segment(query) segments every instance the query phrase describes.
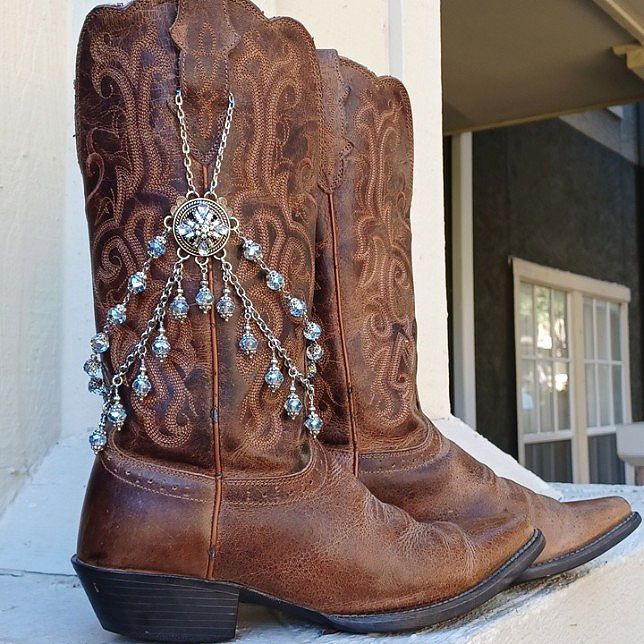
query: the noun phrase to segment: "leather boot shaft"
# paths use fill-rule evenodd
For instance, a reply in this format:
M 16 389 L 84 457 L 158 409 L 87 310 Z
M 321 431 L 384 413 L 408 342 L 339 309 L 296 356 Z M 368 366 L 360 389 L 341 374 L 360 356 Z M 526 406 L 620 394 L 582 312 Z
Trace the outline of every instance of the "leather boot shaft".
M 318 228 L 318 251 L 316 277 L 325 294 L 314 303 L 326 329 L 324 340 L 327 361 L 323 365 L 324 385 L 320 404 L 326 428 L 323 439 L 330 445 L 351 450 L 376 450 L 380 447 L 408 447 L 422 441 L 426 431 L 425 421 L 419 407 L 416 386 L 416 328 L 412 271 L 410 211 L 413 182 L 413 129 L 409 98 L 403 84 L 390 77 L 377 77 L 367 69 L 330 51 L 318 53 L 325 80 L 325 117 L 327 126 L 332 133 L 334 167 L 327 172 L 323 185 L 326 195 L 322 202 Z
M 90 13 L 79 44 L 77 90 L 77 133 L 79 157 L 84 176 L 92 258 L 97 321 L 122 297 L 128 278 L 145 260 L 145 241 L 158 234 L 173 202 L 187 191 L 174 98 L 177 87 L 182 87 L 189 139 L 193 153 L 195 181 L 202 191 L 209 183 L 229 91 L 236 97 L 235 116 L 219 181 L 219 191 L 240 221 L 243 233 L 261 243 L 266 263 L 284 276 L 292 294 L 312 306 L 317 180 L 321 147 L 320 120 L 320 77 L 311 39 L 299 24 L 288 19 L 269 22 L 248 3 L 184 0 L 178 4 L 153 0 L 140 0 L 123 9 L 101 7 Z M 124 392 L 124 403 L 129 412 L 127 428 L 115 438 L 124 450 L 169 462 L 238 475 L 249 470 L 271 474 L 300 470 L 308 456 L 301 420 L 285 420 L 282 395 L 269 392 L 262 380 L 272 354 L 264 344 L 250 360 L 237 349 L 244 321 L 239 308 L 226 324 L 212 311 L 209 315 L 191 314 L 183 324 L 169 324 L 167 335 L 177 360 L 147 362 L 153 392 L 142 402 Z M 290 319 L 280 295 L 269 292 L 255 266 L 239 263 L 239 275 L 247 293 L 288 352 L 304 370 L 304 342 L 300 325 Z M 123 362 L 150 314 L 150 302 L 157 298 L 174 261 L 168 255 L 156 267 L 143 298 L 133 301 L 108 355 L 111 371 Z M 183 283 L 187 300 L 193 302 L 202 278 L 196 264 L 189 262 Z M 214 279 L 210 290 L 221 294 L 221 279 Z M 236 271 L 239 257 L 228 256 Z

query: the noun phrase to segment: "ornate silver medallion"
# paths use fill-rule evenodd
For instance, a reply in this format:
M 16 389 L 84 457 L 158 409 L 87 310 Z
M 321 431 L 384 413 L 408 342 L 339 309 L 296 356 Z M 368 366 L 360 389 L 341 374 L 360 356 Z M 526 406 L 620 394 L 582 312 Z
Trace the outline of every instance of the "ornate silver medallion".
M 226 210 L 220 200 L 216 201 L 205 198 L 186 199 L 182 198 L 178 202 L 173 214 L 172 228 L 175 239 L 180 248 L 192 256 L 203 257 L 210 257 L 221 251 L 226 245 L 229 239 L 231 231 L 230 219 Z

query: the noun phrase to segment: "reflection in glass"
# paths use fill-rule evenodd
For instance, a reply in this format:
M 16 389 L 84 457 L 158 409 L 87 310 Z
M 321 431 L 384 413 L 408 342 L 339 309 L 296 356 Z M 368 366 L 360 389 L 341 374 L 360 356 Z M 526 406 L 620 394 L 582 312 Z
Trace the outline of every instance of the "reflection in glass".
M 585 367 L 586 406 L 587 422 L 588 427 L 597 427 L 597 403 L 595 372 L 595 364 L 587 364 Z
M 609 358 L 608 349 L 608 343 L 609 337 L 607 325 L 607 307 L 606 302 L 595 300 L 595 309 L 596 313 L 595 318 L 596 324 L 597 346 L 597 358 L 603 360 Z
M 525 433 L 534 433 L 538 431 L 536 395 L 535 378 L 534 376 L 535 364 L 533 360 L 521 360 L 521 404 L 523 428 Z
M 528 468 L 546 481 L 566 482 L 571 483 L 573 479 L 572 468 L 572 448 L 570 439 L 559 441 L 529 444 L 525 444 L 525 461 Z
M 619 305 L 612 303 L 609 306 L 610 327 L 611 349 L 611 359 L 617 361 L 621 361 L 621 339 L 620 316 Z
M 554 357 L 567 357 L 568 352 L 567 339 L 567 298 L 565 292 L 552 290 L 552 328 L 554 339 Z
M 570 401 L 569 384 L 568 363 L 555 363 L 555 375 L 554 380 L 555 390 L 555 394 L 557 401 L 557 429 L 560 430 L 570 429 L 571 425 L 570 416 Z
M 583 301 L 584 334 L 585 359 L 594 359 L 594 335 L 593 312 L 593 300 L 585 297 Z
M 540 431 L 544 432 L 555 431 L 554 423 L 553 384 L 552 363 L 544 361 L 537 361 L 537 368 L 538 388 L 539 396 L 540 418 Z
M 519 314 L 520 352 L 524 355 L 534 355 L 534 340 L 533 336 L 534 332 L 533 295 L 533 288 L 531 284 L 521 283 L 520 291 Z
M 614 407 L 614 424 L 621 424 L 624 422 L 622 388 L 622 365 L 613 365 L 612 368 L 613 403 Z
M 550 310 L 550 299 L 551 293 L 550 289 L 536 285 L 534 289 L 535 297 L 537 328 L 537 351 L 539 355 L 549 356 L 552 348 L 552 344 Z
M 599 426 L 606 426 L 611 424 L 610 393 L 610 382 L 609 365 L 605 364 L 597 364 L 598 392 L 599 422 Z
M 615 484 L 625 484 L 625 471 L 624 464 L 619 458 L 617 454 L 616 443 L 616 434 L 611 434 L 589 437 L 588 441 L 590 474 L 590 483 Z

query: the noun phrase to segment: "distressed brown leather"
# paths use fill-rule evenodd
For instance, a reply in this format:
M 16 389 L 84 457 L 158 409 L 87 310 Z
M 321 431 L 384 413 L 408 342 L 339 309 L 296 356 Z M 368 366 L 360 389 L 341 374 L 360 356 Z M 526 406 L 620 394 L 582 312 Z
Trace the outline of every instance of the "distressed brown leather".
M 249 361 L 236 348 L 242 324 L 239 308 L 230 322 L 193 310 L 185 324 L 168 323 L 167 333 L 174 350 L 162 366 L 151 355 L 146 364 L 155 392 L 141 402 L 127 396 L 128 422 L 95 461 L 83 510 L 77 553 L 82 562 L 104 567 L 176 574 L 234 582 L 318 611 L 348 613 L 403 609 L 454 596 L 482 581 L 532 538 L 533 528 L 526 520 L 501 513 L 457 525 L 449 522 L 418 523 L 401 509 L 382 503 L 302 430 L 301 421 L 286 421 L 282 411 L 283 396 L 268 393 L 262 382 L 270 356 L 264 347 Z M 202 126 L 216 115 L 220 98 L 233 91 L 237 107 L 219 186 L 246 234 L 262 243 L 267 263 L 287 276 L 292 291 L 312 306 L 315 235 L 318 215 L 318 186 L 325 146 L 321 101 L 322 82 L 312 40 L 302 26 L 289 19 L 266 20 L 252 5 L 236 0 L 206 8 L 198 1 L 137 0 L 126 8 L 97 7 L 86 20 L 79 47 L 77 86 L 78 152 L 85 183 L 97 319 L 124 294 L 127 277 L 144 261 L 145 241 L 157 234 L 172 202 L 186 190 L 173 100 L 177 83 L 196 88 L 188 92 L 185 105 L 195 141 L 205 151 L 219 134 Z M 250 265 L 238 266 L 243 286 L 289 352 L 304 366 L 302 330 L 290 321 L 275 294 L 268 292 Z M 112 368 L 124 357 L 145 321 L 173 260 L 168 256 L 155 270 L 153 282 L 128 310 L 128 322 L 116 331 L 108 360 Z M 200 276 L 192 264 L 183 283 L 187 299 L 193 302 Z M 207 91 L 199 91 L 201 74 L 216 79 Z M 196 164 L 202 186 L 211 171 Z M 203 33 L 212 36 L 212 47 L 201 46 Z
M 407 93 L 401 82 L 387 77 L 379 78 L 360 65 L 327 51 L 319 54 L 323 78 L 335 80 L 325 84 L 326 120 L 335 137 L 329 153 L 336 166 L 330 173 L 334 182 L 325 177 L 322 184 L 328 194 L 318 221 L 318 247 L 315 310 L 325 330 L 323 342 L 326 353 L 321 371 L 325 383 L 319 405 L 326 427 L 321 437 L 333 452 L 350 467 L 380 500 L 399 506 L 421 521 L 450 520 L 456 523 L 505 511 L 528 519 L 546 536 L 546 547 L 537 562 L 550 560 L 588 543 L 630 515 L 629 503 L 617 497 L 564 504 L 534 493 L 513 482 L 500 478 L 442 435 L 420 410 L 416 385 L 416 329 L 411 259 L 410 205 L 412 196 L 413 142 L 411 109 Z M 342 115 L 336 107 L 341 98 L 346 108 Z M 353 148 L 346 156 L 347 139 Z

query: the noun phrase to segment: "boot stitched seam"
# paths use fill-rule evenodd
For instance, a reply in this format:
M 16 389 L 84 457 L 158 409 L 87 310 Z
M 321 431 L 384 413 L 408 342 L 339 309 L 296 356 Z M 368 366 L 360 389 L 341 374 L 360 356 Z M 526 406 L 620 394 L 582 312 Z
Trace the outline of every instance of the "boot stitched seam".
M 205 504 L 209 500 L 193 497 L 173 494 L 153 488 L 152 486 L 149 487 L 123 477 L 107 467 L 106 463 L 101 459 L 101 464 L 108 473 L 124 483 L 145 491 L 154 494 L 162 495 L 168 497 Z

